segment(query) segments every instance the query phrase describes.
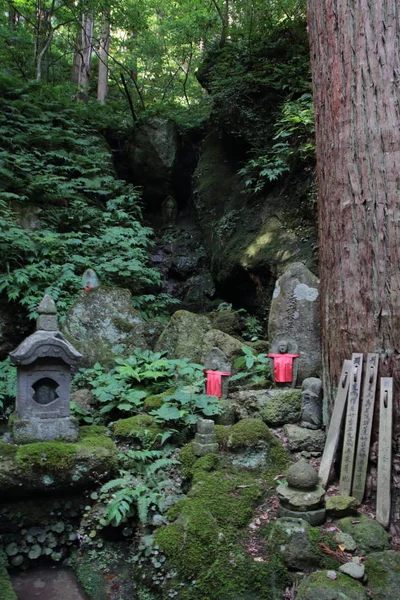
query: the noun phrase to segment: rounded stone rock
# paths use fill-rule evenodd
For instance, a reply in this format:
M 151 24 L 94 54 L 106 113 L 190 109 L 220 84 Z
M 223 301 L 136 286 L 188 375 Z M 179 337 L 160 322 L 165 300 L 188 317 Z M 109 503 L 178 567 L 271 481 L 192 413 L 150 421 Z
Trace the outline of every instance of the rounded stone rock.
M 314 488 L 318 483 L 318 474 L 309 462 L 304 459 L 301 459 L 290 467 L 287 473 L 286 478 L 288 485 L 296 489 L 301 489 L 308 490 Z

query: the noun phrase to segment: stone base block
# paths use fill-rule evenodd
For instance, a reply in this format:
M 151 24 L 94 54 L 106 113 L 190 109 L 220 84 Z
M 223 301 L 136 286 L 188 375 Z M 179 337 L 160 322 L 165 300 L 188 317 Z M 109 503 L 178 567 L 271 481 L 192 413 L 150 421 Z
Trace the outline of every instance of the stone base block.
M 284 432 L 288 440 L 288 447 L 290 451 L 295 452 L 303 451 L 316 452 L 323 452 L 325 444 L 325 433 L 320 430 L 307 429 L 296 425 L 286 425 L 284 428 Z
M 13 437 L 16 443 L 30 443 L 40 441 L 49 441 L 59 439 L 71 442 L 75 442 L 78 438 L 78 427 L 74 420 L 70 417 L 54 418 L 42 419 L 32 418 L 25 420 L 16 417 L 12 425 Z
M 194 442 L 203 445 L 215 444 L 217 439 L 215 433 L 211 434 L 202 434 L 196 433 Z
M 288 517 L 298 519 L 302 519 L 306 521 L 313 526 L 318 526 L 323 524 L 326 520 L 326 510 L 323 508 L 315 510 L 309 511 L 294 511 L 280 505 L 278 509 L 278 515 L 281 517 Z
M 193 442 L 193 452 L 196 456 L 200 457 L 204 456 L 208 454 L 214 454 L 218 453 L 219 449 L 219 447 L 218 443 L 206 444 L 202 444 L 195 442 Z

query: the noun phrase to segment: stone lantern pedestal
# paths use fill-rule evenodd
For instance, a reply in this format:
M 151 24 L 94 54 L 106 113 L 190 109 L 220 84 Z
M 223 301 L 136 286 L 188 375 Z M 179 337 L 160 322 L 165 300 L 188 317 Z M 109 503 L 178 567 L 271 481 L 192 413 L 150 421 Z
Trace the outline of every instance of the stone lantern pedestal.
M 13 438 L 18 443 L 53 440 L 59 438 L 69 441 L 75 441 L 78 436 L 78 427 L 70 416 L 70 398 L 71 368 L 83 357 L 58 330 L 56 308 L 53 300 L 46 294 L 38 308 L 39 313 L 36 332 L 24 340 L 17 349 L 10 353 L 11 362 L 17 366 L 17 386 L 16 413 L 13 423 Z

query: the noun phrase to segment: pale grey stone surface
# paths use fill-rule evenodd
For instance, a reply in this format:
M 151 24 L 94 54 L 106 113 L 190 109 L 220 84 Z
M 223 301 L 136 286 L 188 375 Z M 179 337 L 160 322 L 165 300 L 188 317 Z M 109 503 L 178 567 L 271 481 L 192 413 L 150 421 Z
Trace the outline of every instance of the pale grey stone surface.
M 326 491 L 321 486 L 317 486 L 313 489 L 309 490 L 298 490 L 286 484 L 279 484 L 277 490 L 277 492 L 280 502 L 285 506 L 292 510 L 299 511 L 303 511 L 314 510 L 320 507 Z
M 363 579 L 365 571 L 365 568 L 363 564 L 358 564 L 354 562 L 349 562 L 344 564 L 339 567 L 339 571 L 343 573 L 348 575 L 354 579 L 359 580 Z
M 286 475 L 286 478 L 288 485 L 294 488 L 302 490 L 312 490 L 318 483 L 318 474 L 311 464 L 306 459 L 300 459 L 289 468 Z
M 319 291 L 319 280 L 301 263 L 293 263 L 276 282 L 270 311 L 268 331 L 271 342 L 277 334 L 285 334 L 293 338 L 297 341 L 300 357 L 298 367 L 298 378 L 301 382 L 305 378 L 321 374 L 321 349 L 320 326 Z
M 96 273 L 93 269 L 89 268 L 90 269 L 86 269 L 82 276 L 82 288 L 86 288 L 88 287 L 92 288 L 96 288 L 100 286 L 101 282 Z
M 323 452 L 325 443 L 325 433 L 320 430 L 312 430 L 300 427 L 296 425 L 286 425 L 284 429 L 285 436 L 288 438 L 288 447 L 290 451 L 296 452 L 305 450 L 309 452 Z

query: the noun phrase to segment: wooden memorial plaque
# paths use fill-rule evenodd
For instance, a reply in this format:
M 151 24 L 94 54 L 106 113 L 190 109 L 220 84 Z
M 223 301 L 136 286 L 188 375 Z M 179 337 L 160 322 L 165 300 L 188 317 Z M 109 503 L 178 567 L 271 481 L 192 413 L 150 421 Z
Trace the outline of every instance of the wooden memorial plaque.
M 322 486 L 326 487 L 339 440 L 343 415 L 348 393 L 352 363 L 350 360 L 345 360 L 343 364 L 341 375 L 339 381 L 338 389 L 330 422 L 325 445 L 319 471 L 319 478 Z
M 377 484 L 377 497 L 376 520 L 385 527 L 388 527 L 390 518 L 391 498 L 390 494 L 391 482 L 392 442 L 392 424 L 393 402 L 393 378 L 381 378 L 379 426 L 379 442 L 378 461 Z
M 353 481 L 352 494 L 361 504 L 364 494 L 368 463 L 372 424 L 374 411 L 376 388 L 379 360 L 379 354 L 368 354 L 362 397 L 362 410 L 361 414 L 359 435 Z
M 343 495 L 351 495 L 352 480 L 354 460 L 356 445 L 359 403 L 363 361 L 363 354 L 354 353 L 352 356 L 352 364 L 350 376 L 349 394 L 348 399 L 345 432 L 343 446 L 343 450 L 341 467 L 340 486 L 340 493 Z

